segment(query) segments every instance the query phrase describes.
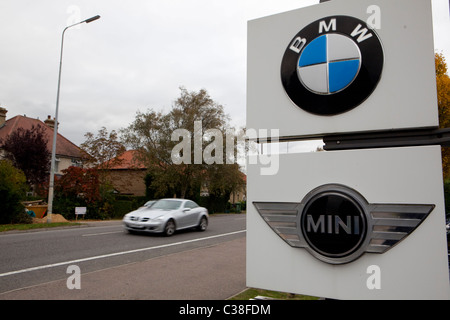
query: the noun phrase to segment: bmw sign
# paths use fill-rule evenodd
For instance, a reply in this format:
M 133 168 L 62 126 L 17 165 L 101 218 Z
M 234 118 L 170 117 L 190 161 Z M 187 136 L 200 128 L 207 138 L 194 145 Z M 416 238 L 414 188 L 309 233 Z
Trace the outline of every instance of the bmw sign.
M 281 66 L 281 79 L 285 90 L 292 102 L 300 108 L 308 112 L 319 115 L 336 115 L 350 110 L 361 104 L 375 89 L 381 77 L 384 61 L 383 49 L 379 38 L 375 31 L 370 29 L 365 22 L 351 16 L 331 16 L 316 21 L 303 28 L 290 42 L 285 52 Z
M 431 5 L 430 0 L 334 0 L 325 3 L 249 21 L 248 28 L 247 91 L 247 127 L 257 130 L 279 129 L 279 137 L 320 137 L 328 134 L 399 129 L 428 128 L 438 126 L 438 112 L 436 106 L 436 89 Z

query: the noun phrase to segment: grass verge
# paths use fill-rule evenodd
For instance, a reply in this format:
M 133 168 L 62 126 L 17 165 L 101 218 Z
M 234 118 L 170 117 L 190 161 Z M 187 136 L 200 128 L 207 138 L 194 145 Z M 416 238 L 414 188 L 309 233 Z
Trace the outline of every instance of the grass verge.
M 36 224 L 10 224 L 0 225 L 0 232 L 2 232 L 14 230 L 27 230 L 36 229 L 49 228 L 65 226 L 72 226 L 81 225 L 81 223 L 64 222 L 61 222 L 57 223 L 46 223 L 40 224 L 42 223 Z
M 254 298 L 257 296 L 262 296 L 277 300 L 316 300 L 320 299 L 316 297 L 302 295 L 298 294 L 294 294 L 265 290 L 252 288 L 248 288 L 248 289 L 228 299 L 231 300 L 249 300 Z

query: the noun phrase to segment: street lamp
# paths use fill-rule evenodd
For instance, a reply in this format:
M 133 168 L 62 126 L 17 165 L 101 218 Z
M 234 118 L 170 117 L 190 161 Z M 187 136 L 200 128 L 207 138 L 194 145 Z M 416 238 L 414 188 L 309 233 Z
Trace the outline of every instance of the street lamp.
M 74 26 L 84 23 L 89 23 L 99 19 L 101 17 L 98 15 L 90 18 L 66 27 L 63 31 L 62 34 L 61 46 L 60 59 L 57 94 L 56 105 L 55 117 L 52 151 L 51 159 L 50 178 L 48 200 L 47 219 L 47 223 L 51 223 L 52 217 L 53 202 L 54 190 L 54 181 L 56 154 L 56 145 L 58 126 L 58 113 L 59 105 L 60 87 L 61 77 L 62 61 L 63 53 L 64 35 L 66 30 Z

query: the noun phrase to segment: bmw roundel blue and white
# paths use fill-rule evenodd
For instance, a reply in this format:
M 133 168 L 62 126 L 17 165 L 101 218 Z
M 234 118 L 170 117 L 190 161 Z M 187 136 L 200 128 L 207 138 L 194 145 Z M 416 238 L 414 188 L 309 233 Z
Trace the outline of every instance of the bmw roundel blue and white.
M 380 80 L 384 63 L 384 55 L 381 42 L 377 34 L 362 21 L 356 18 L 347 16 L 331 16 L 313 22 L 300 31 L 289 44 L 283 57 L 281 68 L 281 77 L 283 86 L 290 100 L 300 108 L 308 112 L 318 115 L 332 116 L 346 112 L 356 107 L 365 101 L 374 91 Z
M 315 39 L 305 48 L 300 56 L 298 68 L 298 75 L 300 80 L 307 89 L 320 94 L 334 94 L 344 89 L 350 85 L 359 73 L 361 62 L 361 54 L 358 47 L 354 41 L 348 37 L 338 34 L 327 34 L 319 37 Z

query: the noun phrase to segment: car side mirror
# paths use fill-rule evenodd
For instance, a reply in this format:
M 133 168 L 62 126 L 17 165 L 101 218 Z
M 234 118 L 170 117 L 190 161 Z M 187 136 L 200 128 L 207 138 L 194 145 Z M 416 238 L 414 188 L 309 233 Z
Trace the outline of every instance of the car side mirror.
M 191 210 L 190 208 L 185 208 L 184 207 L 183 212 L 187 212 Z

